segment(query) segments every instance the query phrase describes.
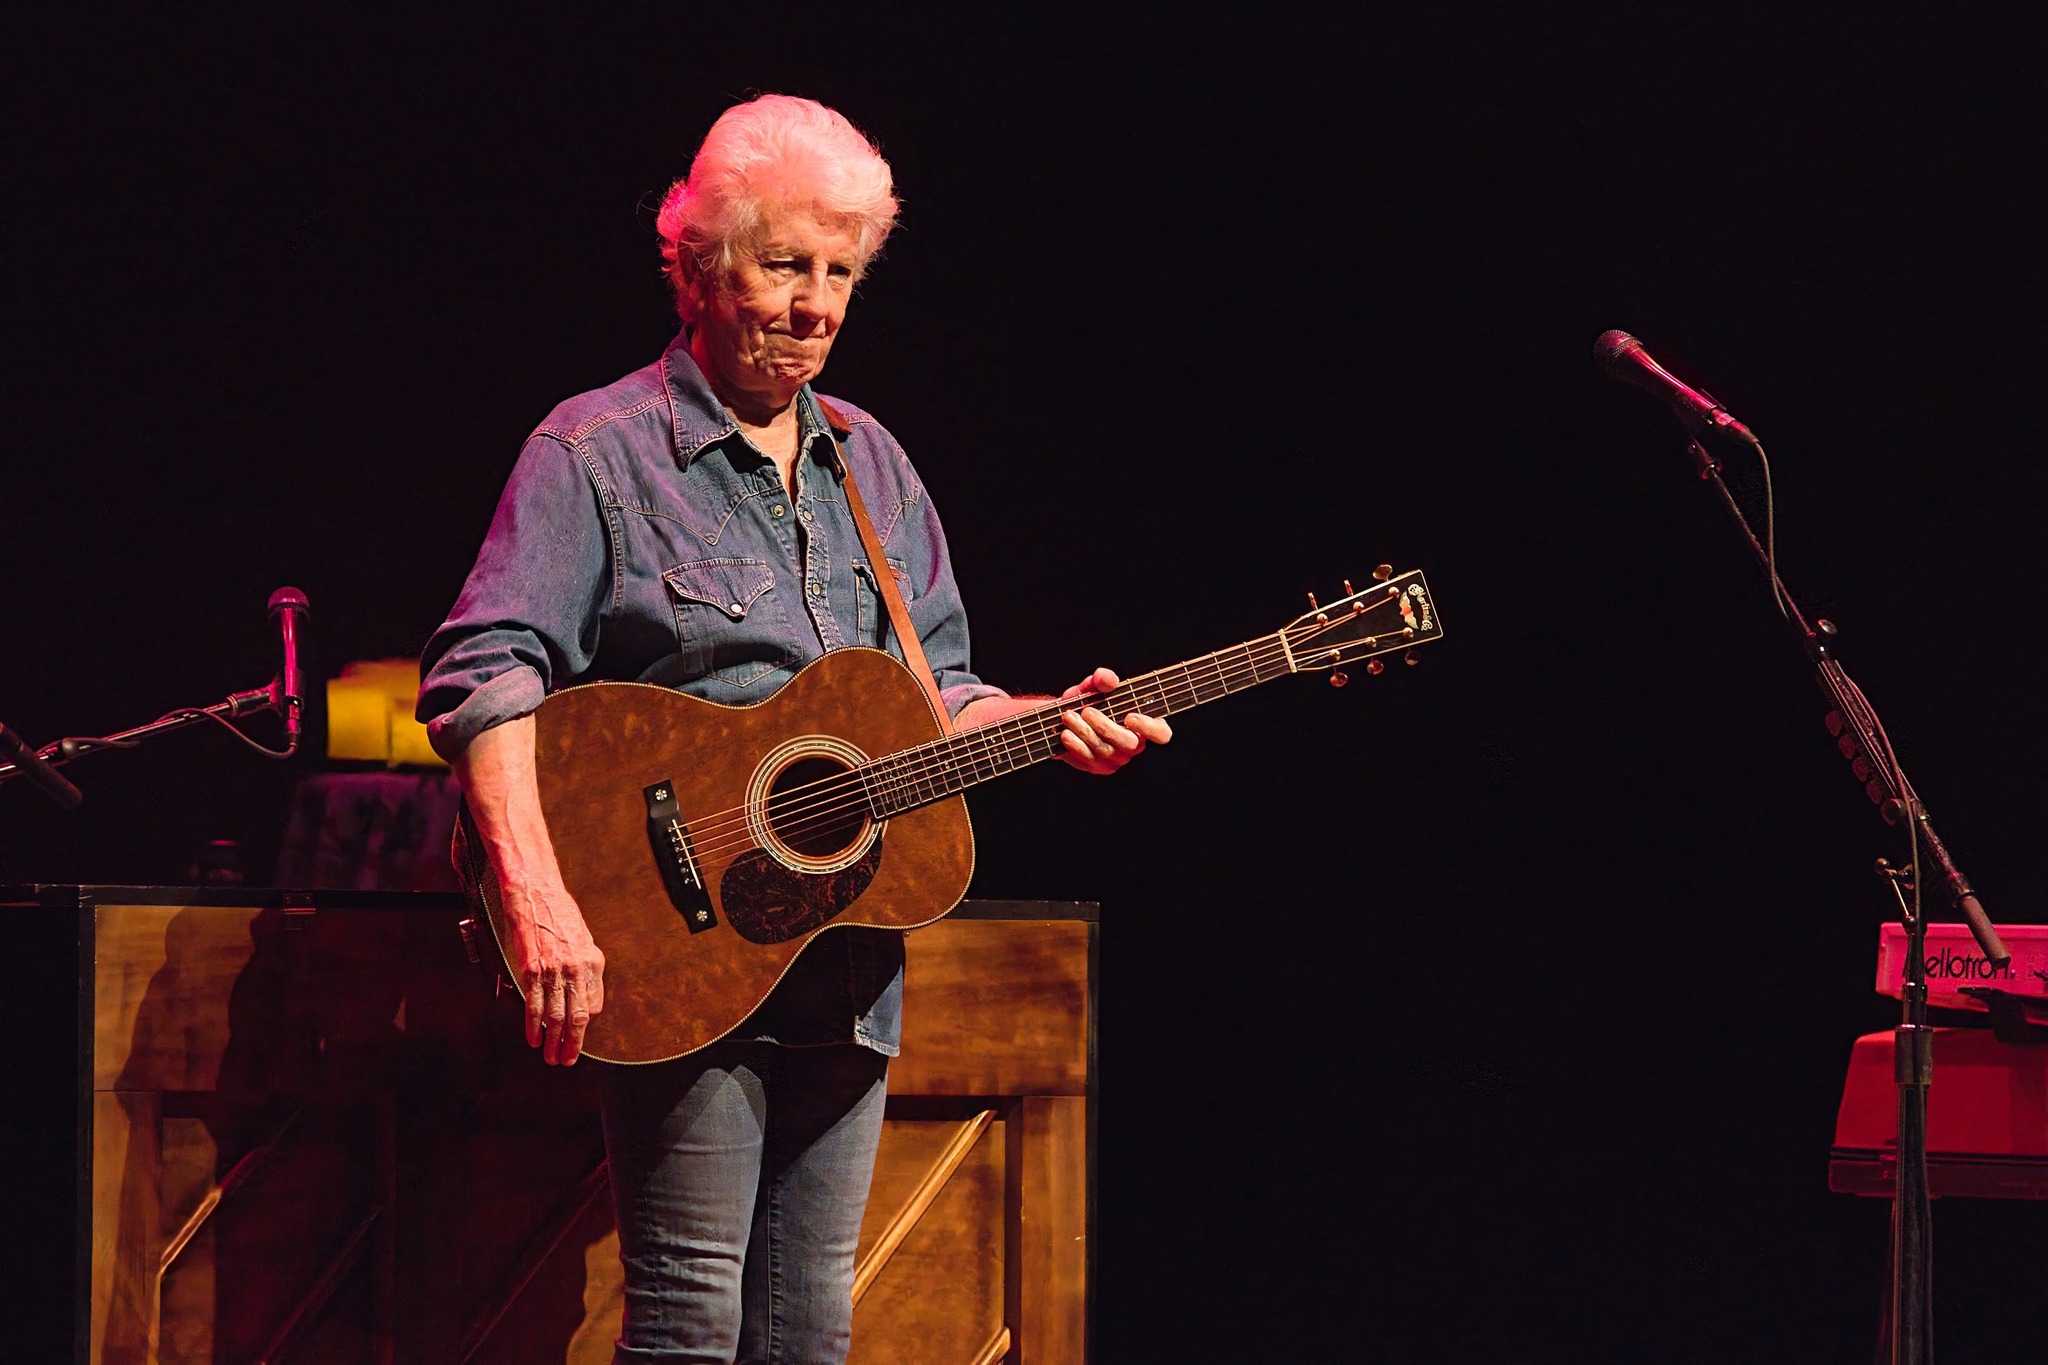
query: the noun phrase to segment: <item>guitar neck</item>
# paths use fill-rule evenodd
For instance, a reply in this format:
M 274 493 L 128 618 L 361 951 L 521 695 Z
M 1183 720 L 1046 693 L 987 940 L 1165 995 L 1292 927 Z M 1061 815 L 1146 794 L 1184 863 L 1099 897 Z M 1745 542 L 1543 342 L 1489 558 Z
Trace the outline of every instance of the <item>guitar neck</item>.
M 1135 711 L 1160 719 L 1298 671 L 1279 632 L 1126 680 L 1111 692 L 1055 701 L 998 721 L 871 761 L 858 769 L 875 819 L 884 819 L 951 797 L 973 785 L 1066 754 L 1060 735 L 1066 731 L 1064 714 L 1091 706 L 1118 718 Z

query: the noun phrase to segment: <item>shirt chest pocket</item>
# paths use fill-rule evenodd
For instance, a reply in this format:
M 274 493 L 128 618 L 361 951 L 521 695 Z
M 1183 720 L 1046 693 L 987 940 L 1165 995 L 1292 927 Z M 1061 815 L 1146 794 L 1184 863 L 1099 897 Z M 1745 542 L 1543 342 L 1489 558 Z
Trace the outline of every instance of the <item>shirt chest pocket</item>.
M 674 609 L 681 670 L 685 678 L 710 678 L 737 688 L 746 686 L 770 671 L 794 666 L 799 660 L 793 632 L 770 566 L 761 559 L 723 556 L 672 567 L 663 574 Z
M 884 640 L 892 638 L 889 631 L 888 611 L 872 568 L 865 558 L 854 560 L 852 565 L 856 581 L 857 643 L 882 649 Z M 905 564 L 893 558 L 886 560 L 888 572 L 907 607 L 915 598 Z

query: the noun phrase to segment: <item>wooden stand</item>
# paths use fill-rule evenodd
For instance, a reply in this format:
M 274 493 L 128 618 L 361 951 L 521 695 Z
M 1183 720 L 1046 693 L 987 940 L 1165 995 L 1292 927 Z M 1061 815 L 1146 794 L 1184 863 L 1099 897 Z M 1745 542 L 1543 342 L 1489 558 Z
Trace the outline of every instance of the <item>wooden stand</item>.
M 459 898 L 423 894 L 46 887 L 0 894 L 11 916 L 36 916 L 44 984 L 76 979 L 79 1245 L 73 1294 L 76 1360 L 95 1362 L 606 1362 L 620 1319 L 619 1273 L 591 1066 L 551 1071 L 522 1044 L 516 999 L 492 996 L 493 972 L 465 953 Z M 888 1118 L 859 1253 L 854 1362 L 1069 1365 L 1086 1360 L 1094 1020 L 1094 906 L 973 901 L 909 940 L 904 1053 L 892 1068 Z

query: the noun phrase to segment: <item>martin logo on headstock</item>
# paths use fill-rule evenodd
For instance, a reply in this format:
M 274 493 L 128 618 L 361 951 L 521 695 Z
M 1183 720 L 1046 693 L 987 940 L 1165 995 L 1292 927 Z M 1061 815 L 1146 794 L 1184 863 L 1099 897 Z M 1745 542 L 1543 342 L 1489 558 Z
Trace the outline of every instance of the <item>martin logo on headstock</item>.
M 1286 650 L 1294 671 L 1331 670 L 1331 685 L 1341 687 L 1349 681 L 1340 666 L 1364 660 L 1369 674 L 1380 674 L 1385 666 L 1379 655 L 1405 650 L 1404 661 L 1412 666 L 1419 661 L 1412 647 L 1441 637 L 1433 600 L 1419 570 L 1395 576 L 1390 565 L 1381 565 L 1374 571 L 1375 586 L 1359 591 L 1346 579 L 1343 597 L 1325 607 L 1309 594 L 1310 609 L 1279 633 L 1281 647 Z

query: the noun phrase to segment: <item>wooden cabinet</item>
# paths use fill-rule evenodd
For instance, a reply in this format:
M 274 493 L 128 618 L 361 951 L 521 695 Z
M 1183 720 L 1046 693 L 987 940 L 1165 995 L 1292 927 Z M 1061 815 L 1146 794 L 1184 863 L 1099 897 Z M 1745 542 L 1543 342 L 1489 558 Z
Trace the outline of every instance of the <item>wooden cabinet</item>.
M 516 1004 L 465 951 L 460 900 L 428 894 L 250 892 L 70 887 L 0 892 L 8 914 L 33 917 L 45 994 L 75 979 L 78 1255 L 74 1280 L 75 1358 L 95 1362 L 608 1362 L 620 1312 L 619 1277 L 591 1066 L 551 1071 L 523 1046 Z M 892 1068 L 888 1119 L 861 1244 L 854 1361 L 1073 1364 L 1086 1358 L 1095 923 L 1090 905 L 971 901 L 942 923 L 910 935 L 903 1055 Z

